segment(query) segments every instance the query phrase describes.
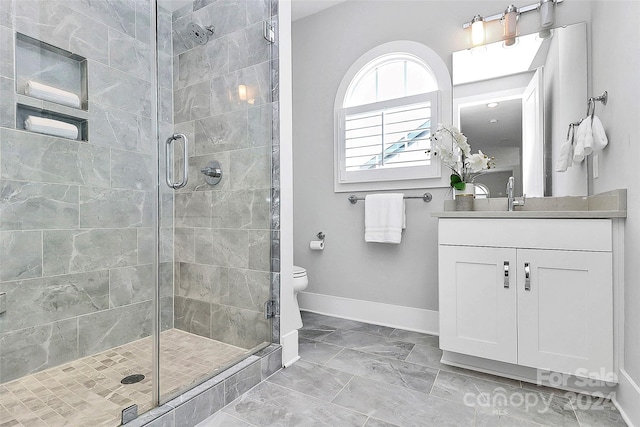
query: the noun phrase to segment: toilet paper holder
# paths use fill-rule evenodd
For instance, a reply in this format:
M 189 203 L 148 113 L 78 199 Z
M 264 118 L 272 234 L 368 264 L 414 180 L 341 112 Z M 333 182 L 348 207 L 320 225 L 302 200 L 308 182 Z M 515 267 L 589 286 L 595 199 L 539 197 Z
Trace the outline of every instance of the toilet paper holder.
M 309 246 L 310 250 L 315 251 L 320 251 L 324 250 L 325 240 L 324 242 L 326 235 L 321 231 L 316 234 L 316 237 L 320 240 L 313 240 L 309 242 Z

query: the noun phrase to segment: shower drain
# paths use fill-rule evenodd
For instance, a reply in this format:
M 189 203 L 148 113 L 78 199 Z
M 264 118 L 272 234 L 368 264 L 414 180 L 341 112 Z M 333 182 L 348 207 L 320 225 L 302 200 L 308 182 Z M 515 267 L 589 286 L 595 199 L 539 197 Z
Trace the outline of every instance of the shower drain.
M 137 383 L 143 380 L 146 377 L 142 374 L 134 374 L 127 376 L 121 380 L 121 384 L 126 384 L 124 385 Z

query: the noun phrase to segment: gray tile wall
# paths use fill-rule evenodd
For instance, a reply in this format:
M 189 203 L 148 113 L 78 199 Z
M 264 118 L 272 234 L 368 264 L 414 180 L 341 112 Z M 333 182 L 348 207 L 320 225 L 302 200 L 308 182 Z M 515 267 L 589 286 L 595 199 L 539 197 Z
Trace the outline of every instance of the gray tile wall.
M 7 292 L 8 311 L 0 316 L 0 383 L 149 335 L 152 327 L 153 257 L 155 249 L 153 228 L 156 152 L 152 138 L 150 4 L 147 0 L 87 1 L 0 1 L 0 281 L 0 292 Z M 69 90 L 78 89 L 78 73 L 70 62 L 28 47 L 15 48 L 14 31 L 88 58 L 89 139 L 86 143 L 15 130 L 14 92 L 20 92 L 25 80 L 31 78 Z M 171 13 L 161 9 L 158 19 L 162 23 L 159 83 L 163 89 L 161 105 L 172 105 Z M 163 263 L 160 268 L 162 320 L 163 328 L 173 327 L 173 275 L 171 234 L 164 232 Z M 173 207 L 171 197 L 163 197 L 163 226 L 172 226 Z M 173 132 L 170 106 L 166 122 L 161 124 L 161 138 Z
M 274 213 L 280 212 L 272 181 L 272 132 L 273 112 L 277 103 L 271 91 L 273 46 L 264 39 L 262 33 L 263 22 L 271 21 L 269 0 L 225 0 L 209 1 L 197 0 L 173 13 L 174 119 L 176 131 L 186 133 L 192 142 L 189 153 L 190 169 L 190 184 L 175 195 L 175 240 L 177 279 L 175 290 L 175 311 L 176 327 L 245 348 L 251 348 L 272 338 L 271 324 L 263 317 L 263 304 L 271 296 L 271 231 Z M 187 27 L 192 21 L 203 27 L 214 25 L 215 33 L 206 45 L 198 45 L 188 36 Z M 220 161 L 224 175 L 222 182 L 214 187 L 207 185 L 200 169 L 213 160 Z M 246 86 L 247 99 L 240 99 L 239 85 Z

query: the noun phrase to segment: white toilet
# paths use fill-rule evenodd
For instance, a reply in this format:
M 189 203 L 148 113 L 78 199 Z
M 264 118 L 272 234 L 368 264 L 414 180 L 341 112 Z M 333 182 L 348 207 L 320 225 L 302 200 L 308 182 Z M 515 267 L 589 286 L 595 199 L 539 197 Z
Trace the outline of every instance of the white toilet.
M 298 292 L 302 291 L 307 288 L 308 284 L 308 280 L 306 271 L 304 268 L 297 266 L 293 266 L 293 305 L 292 310 L 294 321 L 294 329 L 300 329 L 303 325 L 298 302 Z

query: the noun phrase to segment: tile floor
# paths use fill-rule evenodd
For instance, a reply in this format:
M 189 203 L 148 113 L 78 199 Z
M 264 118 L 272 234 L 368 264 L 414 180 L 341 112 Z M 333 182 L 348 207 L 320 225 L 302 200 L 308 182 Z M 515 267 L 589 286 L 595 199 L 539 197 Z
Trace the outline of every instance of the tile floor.
M 15 427 L 59 426 L 88 427 L 103 426 L 114 427 L 120 425 L 121 410 L 133 404 L 138 404 L 140 413 L 151 409 L 152 393 L 152 341 L 149 337 L 87 357 L 80 359 L 0 385 L 0 427 Z M 175 329 L 161 332 L 161 396 L 168 397 L 219 370 L 247 355 L 247 350 Z M 146 378 L 139 383 L 127 385 L 120 384 L 121 378 L 134 373 L 143 373 Z
M 437 337 L 304 312 L 304 326 L 300 333 L 300 361 L 288 368 L 281 370 L 201 423 L 197 427 L 300 426 L 354 426 L 379 427 L 402 426 L 482 426 L 514 427 L 535 426 L 621 427 L 626 425 L 612 403 L 583 396 L 568 395 L 564 392 L 439 364 L 441 354 Z

